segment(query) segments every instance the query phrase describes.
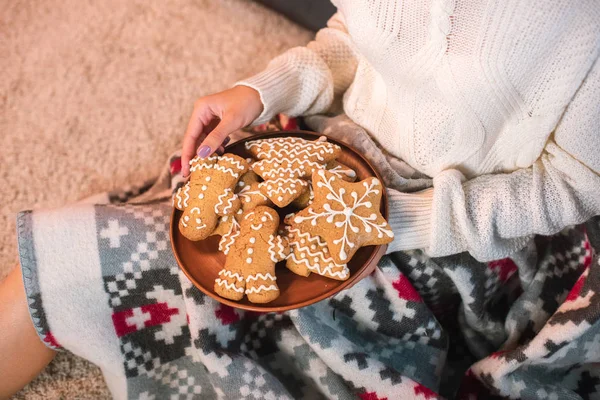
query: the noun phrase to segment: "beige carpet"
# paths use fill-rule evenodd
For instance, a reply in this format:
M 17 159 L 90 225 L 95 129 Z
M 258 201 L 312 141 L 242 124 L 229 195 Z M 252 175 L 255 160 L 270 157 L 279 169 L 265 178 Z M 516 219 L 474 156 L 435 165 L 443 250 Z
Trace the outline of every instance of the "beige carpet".
M 306 43 L 312 35 L 272 12 L 249 1 L 232 0 L 104 1 L 60 0 L 4 2 L 0 15 L 0 176 L 2 187 L 0 196 L 0 279 L 14 265 L 16 258 L 14 217 L 18 210 L 43 207 L 56 207 L 100 191 L 106 191 L 155 176 L 170 152 L 177 149 L 194 101 L 199 96 L 224 89 L 237 80 L 260 70 L 273 57 L 287 48 Z M 97 368 L 68 354 L 61 354 L 40 377 L 15 397 L 19 399 L 105 398 L 109 396 Z

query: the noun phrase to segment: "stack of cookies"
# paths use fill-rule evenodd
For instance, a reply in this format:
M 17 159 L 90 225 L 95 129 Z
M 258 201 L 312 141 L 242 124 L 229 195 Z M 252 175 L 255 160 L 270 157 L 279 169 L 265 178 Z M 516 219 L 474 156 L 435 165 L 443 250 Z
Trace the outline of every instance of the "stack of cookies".
M 244 145 L 252 158 L 246 159 L 233 154 L 192 159 L 190 181 L 177 191 L 172 205 L 183 212 L 179 224 L 180 232 L 189 240 L 202 240 L 212 235 L 220 235 L 219 250 L 226 254 L 226 263 L 215 280 L 214 291 L 221 296 L 233 300 L 241 300 L 245 294 L 252 303 L 268 303 L 279 296 L 279 288 L 276 282 L 276 263 L 285 260 L 288 270 L 305 277 L 313 273 L 333 279 L 346 280 L 351 276 L 347 264 L 361 246 L 386 244 L 393 240 L 393 232 L 379 210 L 383 187 L 377 178 L 372 177 L 356 183 L 356 172 L 335 160 L 341 153 L 341 148 L 322 137 L 315 141 L 289 137 L 249 141 Z M 277 208 L 294 211 L 285 217 L 282 228 Z

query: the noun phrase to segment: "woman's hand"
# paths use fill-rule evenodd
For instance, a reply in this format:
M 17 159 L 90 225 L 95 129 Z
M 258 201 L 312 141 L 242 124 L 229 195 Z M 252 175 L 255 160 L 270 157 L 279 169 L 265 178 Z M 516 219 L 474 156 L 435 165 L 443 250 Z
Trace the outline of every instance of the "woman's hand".
M 194 109 L 187 128 L 184 139 L 181 159 L 182 163 L 182 173 L 184 177 L 188 177 L 190 170 L 189 161 L 197 155 L 203 158 L 207 157 L 219 149 L 229 134 L 250 124 L 262 113 L 263 107 L 259 93 L 255 90 L 246 86 L 237 86 L 222 92 L 200 98 L 195 103 Z

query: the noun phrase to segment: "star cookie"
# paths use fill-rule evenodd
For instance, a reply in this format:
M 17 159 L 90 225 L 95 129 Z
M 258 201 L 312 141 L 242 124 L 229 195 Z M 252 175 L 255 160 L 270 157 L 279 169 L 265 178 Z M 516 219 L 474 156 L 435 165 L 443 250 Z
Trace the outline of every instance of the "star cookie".
M 312 204 L 295 215 L 292 227 L 315 236 L 321 236 L 327 244 L 331 257 L 337 265 L 348 262 L 359 248 L 363 246 L 387 244 L 393 240 L 394 234 L 386 220 L 382 216 L 379 210 L 383 188 L 379 180 L 373 177 L 356 183 L 346 182 L 333 173 L 323 170 L 314 171 L 312 180 L 315 198 Z

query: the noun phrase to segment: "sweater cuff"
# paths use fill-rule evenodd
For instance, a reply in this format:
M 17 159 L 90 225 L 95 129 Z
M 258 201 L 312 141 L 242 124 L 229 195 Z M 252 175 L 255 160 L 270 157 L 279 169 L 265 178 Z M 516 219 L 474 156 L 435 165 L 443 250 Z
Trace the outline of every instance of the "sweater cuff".
M 393 190 L 388 190 L 389 208 L 389 216 L 388 221 L 394 233 L 395 240 L 388 245 L 387 253 L 416 249 L 427 248 L 430 243 L 431 221 L 433 195 L 434 189 L 430 188 L 416 193 L 404 193 Z
M 246 86 L 255 90 L 259 93 L 261 101 L 263 105 L 263 112 L 250 126 L 254 126 L 269 122 L 275 116 L 280 113 L 285 113 L 294 106 L 295 96 L 294 95 L 297 91 L 297 81 L 293 65 L 289 63 L 278 63 L 269 65 L 267 69 L 260 73 L 242 81 L 236 82 L 234 86 Z

